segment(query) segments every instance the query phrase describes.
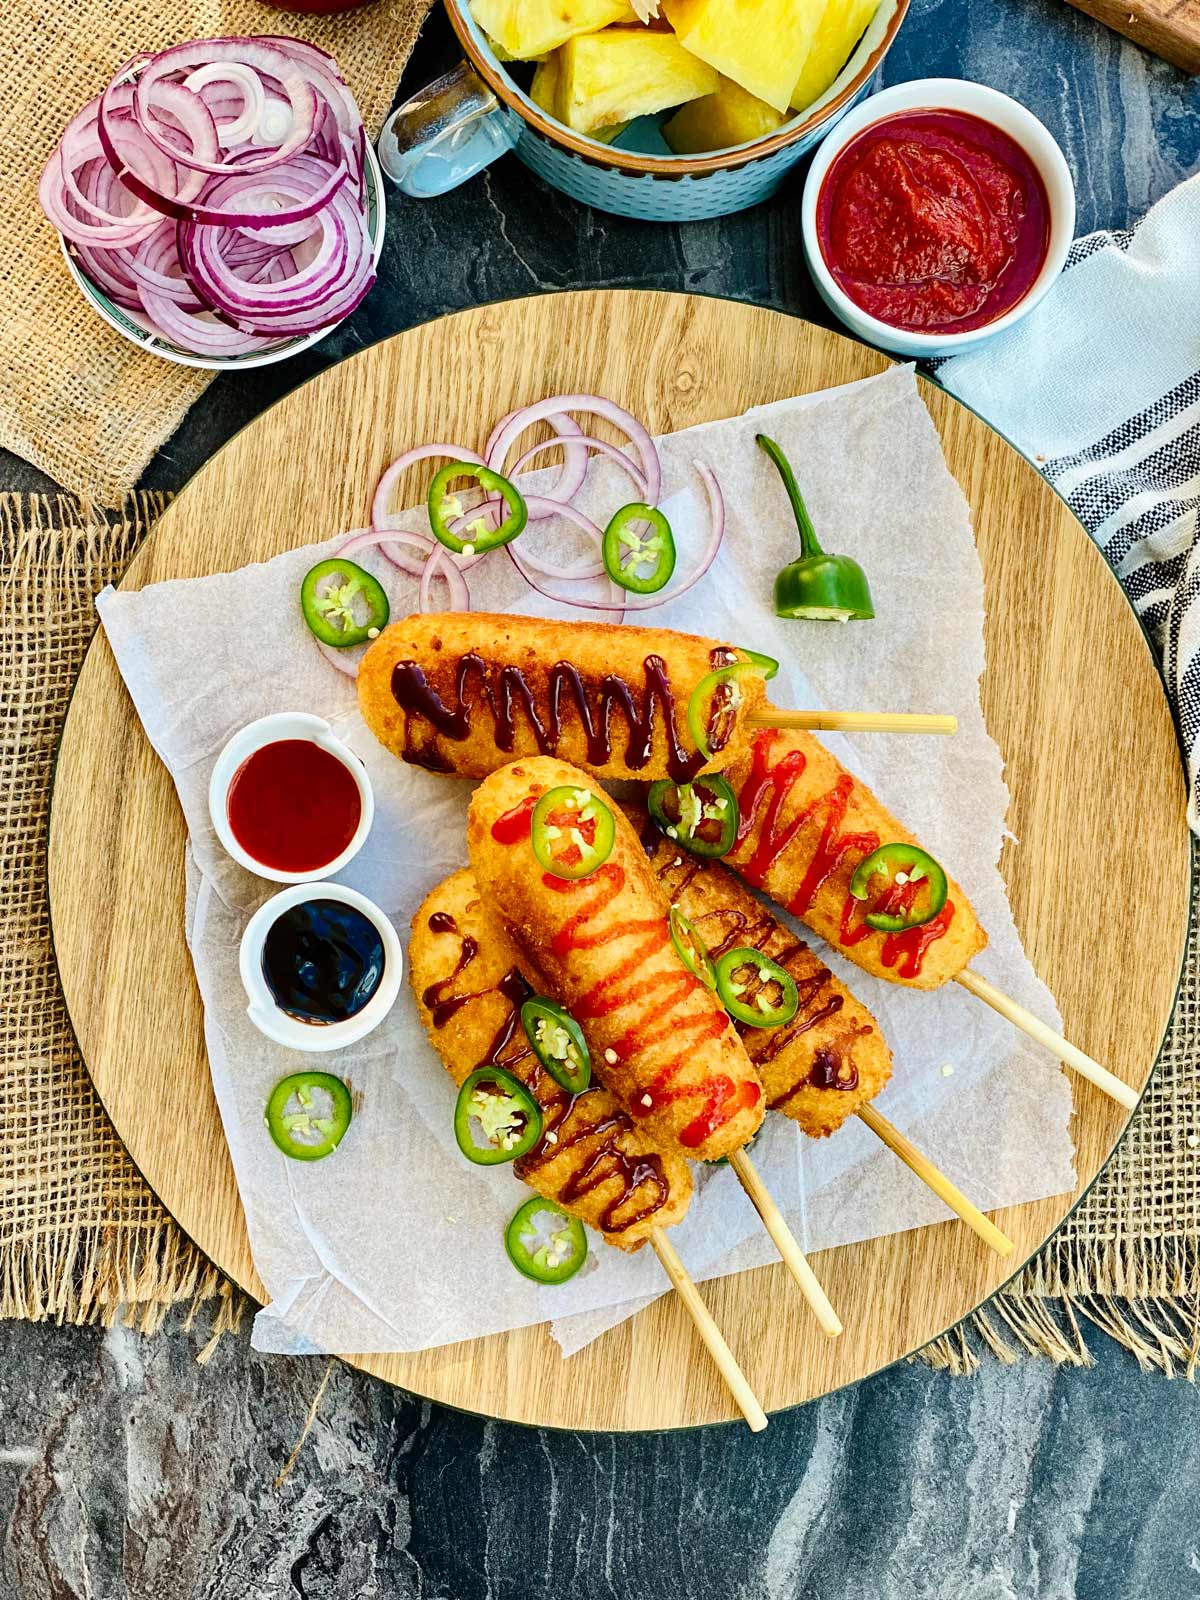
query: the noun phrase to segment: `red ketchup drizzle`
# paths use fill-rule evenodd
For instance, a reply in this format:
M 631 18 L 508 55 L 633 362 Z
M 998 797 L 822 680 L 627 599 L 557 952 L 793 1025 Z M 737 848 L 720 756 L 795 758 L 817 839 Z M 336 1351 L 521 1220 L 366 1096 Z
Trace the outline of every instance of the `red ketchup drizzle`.
M 629 1110 L 637 1118 L 678 1100 L 704 1098 L 702 1110 L 678 1135 L 684 1148 L 696 1148 L 743 1109 L 753 1108 L 762 1094 L 758 1083 L 735 1084 L 727 1075 L 717 1074 L 700 1083 L 676 1083 L 679 1073 L 693 1062 L 696 1049 L 703 1041 L 723 1035 L 728 1023 L 717 1007 L 706 1014 L 679 1016 L 677 1006 L 703 984 L 682 966 L 634 978 L 644 964 L 671 941 L 666 917 L 622 920 L 600 929 L 590 926 L 625 887 L 625 871 L 617 863 L 606 863 L 584 879 L 566 880 L 544 875 L 544 884 L 566 894 L 594 887 L 596 891 L 560 928 L 551 941 L 552 952 L 560 961 L 573 951 L 594 950 L 621 938 L 638 938 L 630 953 L 590 988 L 572 1009 L 577 1020 L 603 1018 L 637 1001 L 644 1002 L 641 1014 L 611 1046 L 619 1059 L 667 1039 L 679 1047 Z
M 529 795 L 516 806 L 496 819 L 491 828 L 491 836 L 496 842 L 506 845 L 512 845 L 530 837 L 532 814 L 538 802 L 538 795 Z
M 258 862 L 277 871 L 312 872 L 334 861 L 350 844 L 361 820 L 362 804 L 356 780 L 341 760 L 309 739 L 290 739 L 272 742 L 256 751 L 236 770 L 227 792 L 226 805 L 230 828 L 241 847 Z
M 897 965 L 898 976 L 907 980 L 919 977 L 924 956 L 930 945 L 946 933 L 954 917 L 954 904 L 948 899 L 941 911 L 927 923 L 896 933 L 886 934 L 881 951 L 881 963 L 889 968 Z

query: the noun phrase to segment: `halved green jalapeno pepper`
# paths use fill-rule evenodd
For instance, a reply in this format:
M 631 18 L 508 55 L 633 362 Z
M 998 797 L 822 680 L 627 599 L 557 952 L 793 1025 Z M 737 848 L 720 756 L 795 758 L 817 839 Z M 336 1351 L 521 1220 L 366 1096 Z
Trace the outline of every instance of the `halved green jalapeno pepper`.
M 269 1097 L 264 1118 L 274 1143 L 284 1155 L 296 1160 L 311 1161 L 322 1159 L 335 1149 L 350 1125 L 352 1118 L 351 1096 L 345 1083 L 333 1074 L 306 1071 L 287 1076 L 278 1082 Z
M 591 1078 L 591 1059 L 587 1044 L 581 1029 L 570 1013 L 547 997 L 534 995 L 523 1002 L 520 1013 L 522 1025 L 530 1045 L 539 1062 L 558 1084 L 572 1094 L 582 1093 L 588 1086 Z
M 728 743 L 736 722 L 736 714 L 741 702 L 740 679 L 749 676 L 759 676 L 769 679 L 778 668 L 778 663 L 756 652 L 746 652 L 747 658 L 716 669 L 700 678 L 688 699 L 687 718 L 690 735 L 696 747 L 707 759 L 712 759 L 713 749 L 720 750 Z M 722 688 L 727 688 L 728 692 L 716 698 Z
M 603 562 L 610 578 L 623 589 L 640 594 L 652 594 L 663 588 L 672 576 L 676 563 L 676 550 L 670 522 L 661 511 L 644 503 L 634 502 L 620 508 L 609 521 L 605 531 L 602 549 Z M 634 530 L 635 523 L 649 523 L 650 531 L 645 537 Z M 638 568 L 649 562 L 654 563 L 647 574 L 639 575 Z
M 523 531 L 529 518 L 526 503 L 520 492 L 510 480 L 486 467 L 466 462 L 453 462 L 440 470 L 431 482 L 427 502 L 431 529 L 435 537 L 452 552 L 470 555 L 484 552 L 511 542 Z M 458 495 L 450 491 L 450 485 L 461 476 L 474 480 L 485 493 L 502 496 L 508 514 L 496 527 L 491 526 L 485 505 L 465 507 Z M 466 523 L 461 535 L 452 525 L 465 521 L 476 509 L 479 513 Z
M 586 1260 L 588 1244 L 582 1223 L 548 1200 L 537 1195 L 522 1204 L 506 1228 L 505 1243 L 508 1256 L 519 1272 L 538 1283 L 550 1285 L 563 1283 L 575 1275 Z
M 651 787 L 647 801 L 648 810 L 656 825 L 670 838 L 694 855 L 713 858 L 725 856 L 733 847 L 737 833 L 738 813 L 737 801 L 730 783 L 720 773 L 708 773 L 680 786 L 667 779 L 656 781 Z
M 532 814 L 531 839 L 534 854 L 544 869 L 556 877 L 573 880 L 588 876 L 608 858 L 615 841 L 615 822 L 610 808 L 590 790 L 560 785 L 548 791 L 538 802 Z
M 897 842 L 883 845 L 860 864 L 851 881 L 850 892 L 857 900 L 872 900 L 872 908 L 863 915 L 866 924 L 881 931 L 896 932 L 927 923 L 941 911 L 947 899 L 948 887 L 946 875 L 939 863 L 917 846 Z
M 375 578 L 356 563 L 335 557 L 320 562 L 310 569 L 302 581 L 300 599 L 302 613 L 309 630 L 322 642 L 335 648 L 348 648 L 375 638 L 388 622 L 390 609 L 386 592 Z
M 497 1067 L 484 1066 L 471 1073 L 460 1088 L 454 1116 L 454 1131 L 460 1150 L 473 1164 L 492 1165 L 511 1162 L 531 1149 L 541 1138 L 542 1124 L 540 1109 L 526 1088 L 510 1073 Z M 476 1135 L 476 1128 L 482 1136 L 482 1143 Z
M 783 480 L 800 534 L 801 557 L 781 570 L 775 581 L 775 610 L 780 617 L 840 621 L 873 619 L 875 612 L 867 578 L 861 566 L 849 556 L 826 554 L 821 547 L 792 469 L 780 446 L 761 433 L 756 441 L 774 463 Z
M 796 1014 L 799 1004 L 797 987 L 793 978 L 783 967 L 754 948 L 738 947 L 724 954 L 716 964 L 717 993 L 727 1011 L 735 1021 L 757 1028 L 773 1028 L 789 1022 Z M 747 972 L 744 981 L 739 981 L 738 974 Z
M 706 946 L 691 921 L 673 904 L 669 910 L 669 930 L 674 947 L 687 969 L 711 990 L 716 988 L 716 969 Z

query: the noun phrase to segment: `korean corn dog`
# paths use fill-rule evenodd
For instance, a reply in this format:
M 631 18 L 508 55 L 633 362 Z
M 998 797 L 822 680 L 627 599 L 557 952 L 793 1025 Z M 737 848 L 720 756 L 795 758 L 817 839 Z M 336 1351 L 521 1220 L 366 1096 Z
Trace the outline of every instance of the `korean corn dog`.
M 514 1173 L 538 1193 L 598 1230 L 609 1243 L 626 1250 L 638 1249 L 653 1229 L 669 1227 L 683 1219 L 693 1190 L 690 1169 L 682 1156 L 655 1148 L 606 1090 L 595 1084 L 574 1096 L 545 1072 L 528 1043 L 520 1019 L 520 1002 L 531 990 L 516 968 L 516 949 L 486 915 L 471 872 L 463 868 L 433 890 L 413 917 L 408 972 L 423 1024 L 450 1077 L 459 1085 L 480 1066 L 498 1066 L 522 1081 L 542 1110 L 542 1140 L 514 1163 Z
M 761 1123 L 764 1107 L 760 1081 L 726 1014 L 710 990 L 685 965 L 672 940 L 665 900 L 629 819 L 594 790 L 583 771 L 547 757 L 513 762 L 488 777 L 473 794 L 468 817 L 468 850 L 480 892 L 518 950 L 522 968 L 545 992 L 557 998 L 587 1032 L 608 1088 L 659 1147 L 709 1161 L 745 1145 Z M 551 790 L 561 791 L 599 826 L 611 827 L 611 847 L 593 872 L 571 879 L 543 870 L 531 833 L 533 806 Z
M 713 671 L 749 659 L 749 652 L 705 638 L 663 630 L 483 613 L 413 615 L 389 625 L 365 654 L 358 671 L 359 704 L 364 720 L 382 744 L 404 760 L 440 772 L 479 778 L 516 757 L 551 754 L 608 779 L 670 777 L 680 783 L 721 759 L 742 737 L 743 720 L 763 699 L 763 677 L 753 672 L 709 687 L 697 708 L 712 758 L 698 750 L 687 715 L 693 693 Z

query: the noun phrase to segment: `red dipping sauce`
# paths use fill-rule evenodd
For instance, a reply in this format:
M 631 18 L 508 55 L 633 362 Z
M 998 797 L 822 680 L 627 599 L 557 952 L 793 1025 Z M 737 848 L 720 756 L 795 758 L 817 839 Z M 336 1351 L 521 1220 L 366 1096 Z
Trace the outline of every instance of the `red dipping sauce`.
M 362 800 L 354 776 L 338 758 L 310 740 L 288 739 L 267 744 L 252 754 L 236 771 L 227 792 L 226 806 L 230 830 L 244 851 L 264 866 L 283 872 L 312 872 L 330 864 L 350 845 L 362 816 Z
M 1012 309 L 1033 285 L 1048 255 L 1049 204 L 1044 182 L 1032 158 L 1012 137 L 984 119 L 960 111 L 918 110 L 886 118 L 862 131 L 837 154 L 824 178 L 818 197 L 816 223 L 822 256 L 837 285 L 862 311 L 891 326 L 913 332 L 957 333 L 988 325 Z

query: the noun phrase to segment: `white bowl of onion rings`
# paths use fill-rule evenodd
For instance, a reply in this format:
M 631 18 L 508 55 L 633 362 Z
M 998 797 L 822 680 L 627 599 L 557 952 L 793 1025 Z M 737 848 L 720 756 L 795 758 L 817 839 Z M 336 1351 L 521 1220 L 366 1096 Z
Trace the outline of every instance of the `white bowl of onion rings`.
M 382 176 L 353 98 L 330 56 L 300 41 L 268 38 L 207 40 L 135 59 L 72 121 L 46 167 L 39 192 L 45 211 L 57 228 L 68 269 L 88 302 L 109 326 L 139 347 L 180 365 L 210 370 L 271 365 L 315 344 L 354 310 L 373 284 L 386 221 Z

